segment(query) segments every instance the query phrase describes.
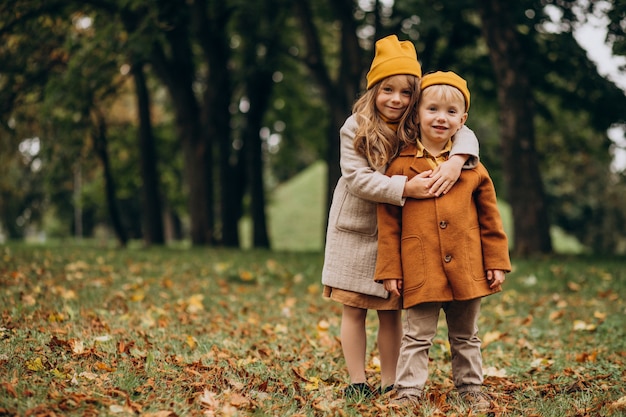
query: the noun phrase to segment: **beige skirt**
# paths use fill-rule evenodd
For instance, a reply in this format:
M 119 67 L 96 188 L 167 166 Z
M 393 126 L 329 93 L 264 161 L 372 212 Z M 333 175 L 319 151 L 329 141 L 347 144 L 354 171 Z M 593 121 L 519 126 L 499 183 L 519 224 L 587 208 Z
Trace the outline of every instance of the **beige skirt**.
M 359 308 L 375 310 L 398 310 L 402 308 L 402 298 L 391 294 L 387 299 L 370 295 L 363 294 L 331 287 L 325 285 L 324 287 L 323 296 L 348 306 Z

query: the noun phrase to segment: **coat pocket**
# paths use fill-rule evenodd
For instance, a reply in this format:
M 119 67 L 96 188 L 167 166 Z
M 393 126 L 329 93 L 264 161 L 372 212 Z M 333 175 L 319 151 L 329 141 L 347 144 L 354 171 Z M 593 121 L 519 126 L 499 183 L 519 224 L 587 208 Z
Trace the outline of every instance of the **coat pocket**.
M 426 256 L 422 239 L 418 236 L 408 236 L 403 238 L 401 244 L 401 255 L 404 284 L 404 291 L 421 288 L 426 283 Z
M 343 196 L 335 225 L 338 230 L 370 236 L 376 235 L 377 231 L 377 203 L 371 202 L 360 198 L 353 195 L 346 189 Z

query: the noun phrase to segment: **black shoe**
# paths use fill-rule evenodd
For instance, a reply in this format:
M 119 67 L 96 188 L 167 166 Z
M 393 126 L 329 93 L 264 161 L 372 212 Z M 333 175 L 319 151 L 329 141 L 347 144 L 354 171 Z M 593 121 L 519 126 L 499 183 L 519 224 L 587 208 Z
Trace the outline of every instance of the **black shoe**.
M 379 394 L 382 395 L 384 395 L 388 393 L 394 389 L 394 385 L 393 384 L 384 388 L 381 386 L 379 390 Z
M 374 393 L 369 385 L 365 383 L 354 383 L 347 386 L 344 391 L 344 397 L 354 400 L 357 400 L 374 397 Z

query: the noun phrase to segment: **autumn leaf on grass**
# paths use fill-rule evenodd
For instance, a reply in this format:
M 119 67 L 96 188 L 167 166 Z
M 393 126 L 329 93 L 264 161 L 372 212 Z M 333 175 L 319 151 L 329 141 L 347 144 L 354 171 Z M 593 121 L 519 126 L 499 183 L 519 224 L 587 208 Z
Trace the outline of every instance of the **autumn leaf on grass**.
M 626 410 L 626 396 L 622 397 L 617 400 L 609 405 L 609 408 L 612 410 Z
M 555 321 L 563 317 L 565 313 L 565 311 L 563 310 L 555 310 L 557 311 L 552 311 L 549 316 L 549 320 L 551 321 Z
M 589 362 L 595 362 L 597 358 L 598 353 L 595 349 L 594 351 L 590 353 L 586 352 L 578 353 L 576 356 L 576 362 L 580 363 Z
M 506 377 L 506 369 L 499 369 L 495 367 L 491 366 L 491 367 L 484 368 L 483 371 L 484 376 L 497 377 L 502 378 Z
M 205 388 L 202 394 L 198 398 L 202 407 L 207 408 L 211 410 L 215 410 L 219 407 L 220 403 L 217 398 L 217 394 Z
M 242 281 L 246 282 L 250 282 L 254 280 L 255 278 L 253 273 L 247 270 L 240 270 L 239 273 L 239 277 Z
M 197 339 L 194 337 L 190 335 L 187 335 L 186 339 L 186 343 L 192 351 L 193 350 L 197 347 Z
M 504 335 L 501 332 L 497 331 L 490 331 L 492 332 L 488 332 L 483 336 L 482 341 L 482 347 L 483 349 L 490 344 L 496 341 L 501 339 Z
M 200 312 L 204 310 L 203 299 L 204 299 L 204 295 L 200 294 L 194 294 L 188 298 L 187 303 L 186 312 L 192 314 Z
M 84 346 L 84 344 L 82 340 L 74 339 L 70 339 L 69 341 L 68 339 L 68 344 L 74 354 L 78 355 L 82 355 L 85 351 Z
M 533 371 L 538 370 L 544 368 L 549 368 L 554 362 L 553 360 L 546 358 L 537 358 L 531 362 L 531 367 Z
M 35 372 L 39 372 L 45 370 L 45 366 L 44 365 L 41 357 L 37 357 L 34 359 L 26 361 L 26 365 L 28 369 Z
M 305 389 L 308 391 L 314 391 L 319 389 L 319 385 L 320 379 L 317 377 L 311 377 L 310 379 L 309 377 L 309 382 L 305 384 Z
M 596 325 L 591 323 L 587 323 L 581 320 L 575 320 L 573 324 L 573 329 L 576 331 L 592 331 L 596 330 Z

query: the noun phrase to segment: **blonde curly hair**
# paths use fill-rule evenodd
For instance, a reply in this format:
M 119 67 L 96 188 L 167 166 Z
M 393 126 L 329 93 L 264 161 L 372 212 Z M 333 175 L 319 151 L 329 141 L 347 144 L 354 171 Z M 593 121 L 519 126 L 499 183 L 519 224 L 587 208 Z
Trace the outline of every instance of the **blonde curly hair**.
M 416 142 L 419 132 L 417 105 L 420 93 L 420 78 L 412 75 L 406 75 L 412 93 L 409 104 L 399 121 L 397 131 L 389 127 L 376 108 L 376 98 L 381 87 L 387 82 L 385 78 L 368 90 L 354 103 L 352 111 L 356 119 L 358 126 L 353 143 L 355 151 L 365 157 L 372 168 L 379 169 L 387 165 L 399 152 L 407 144 Z

